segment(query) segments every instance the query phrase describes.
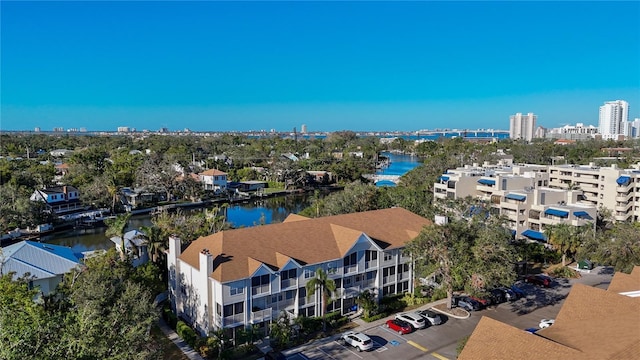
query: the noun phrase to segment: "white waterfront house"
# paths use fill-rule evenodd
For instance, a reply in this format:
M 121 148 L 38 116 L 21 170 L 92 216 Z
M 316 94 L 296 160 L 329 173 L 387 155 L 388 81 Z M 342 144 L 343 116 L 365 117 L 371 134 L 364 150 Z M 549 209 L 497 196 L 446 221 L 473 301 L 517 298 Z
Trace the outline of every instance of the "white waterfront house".
M 69 185 L 50 187 L 35 190 L 30 197 L 30 201 L 40 201 L 45 202 L 48 208 L 57 214 L 62 214 L 68 212 L 76 211 L 84 208 L 80 201 L 80 195 L 78 189 Z
M 321 298 L 319 292 L 308 299 L 305 285 L 314 275 L 317 268 L 322 268 L 336 283 L 338 290 L 328 307 L 328 311 L 340 311 L 346 313 L 353 311 L 356 296 L 364 290 L 372 290 L 378 299 L 385 295 L 413 291 L 413 275 L 410 257 L 402 251 L 406 243 L 418 236 L 423 227 L 432 224 L 429 220 L 401 208 L 380 210 L 310 219 L 297 215 L 291 215 L 282 223 L 224 231 L 197 239 L 182 252 L 179 239 L 171 237 L 168 255 L 170 301 L 177 315 L 188 321 L 203 335 L 217 329 L 225 329 L 231 337 L 236 331 L 255 324 L 266 331 L 271 321 L 284 311 L 289 317 L 321 315 Z
M 228 180 L 227 177 L 227 173 L 221 171 L 216 169 L 210 169 L 198 174 L 200 180 L 203 184 L 205 190 L 220 191 L 225 191 L 227 188 L 227 184 Z
M 142 265 L 149 261 L 149 258 L 147 241 L 144 237 L 145 234 L 136 229 L 128 231 L 124 235 L 124 245 L 126 250 L 126 254 L 132 256 L 132 265 L 135 267 Z M 123 243 L 122 238 L 118 236 L 114 236 L 109 239 L 115 244 L 116 249 L 119 253 L 123 253 L 122 244 Z

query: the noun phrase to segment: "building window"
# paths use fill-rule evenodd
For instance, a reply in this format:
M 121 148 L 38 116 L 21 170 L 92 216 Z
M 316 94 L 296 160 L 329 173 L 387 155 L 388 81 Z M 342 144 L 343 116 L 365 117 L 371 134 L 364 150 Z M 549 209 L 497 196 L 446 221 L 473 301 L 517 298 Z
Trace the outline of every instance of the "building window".
M 280 274 L 281 280 L 281 287 L 283 288 L 287 288 L 291 286 L 296 284 L 297 274 L 297 269 L 289 269 L 291 270 L 286 270 L 281 272 Z
M 393 256 L 391 252 L 389 251 L 385 251 L 383 256 L 383 261 L 388 261 L 392 260 Z
M 222 314 L 222 308 L 221 304 L 217 303 L 216 304 L 216 314 L 219 316 L 223 315 Z
M 235 295 L 244 293 L 244 287 L 243 285 L 237 286 L 239 285 L 230 285 L 230 295 Z
M 352 253 L 343 259 L 344 269 L 344 274 L 354 272 L 357 270 L 357 253 Z
M 307 268 L 305 268 L 304 271 L 304 278 L 306 279 L 313 278 L 315 275 L 315 269 Z
M 264 275 L 255 277 L 252 278 L 252 295 L 255 295 L 269 292 L 270 288 L 270 277 L 269 273 Z

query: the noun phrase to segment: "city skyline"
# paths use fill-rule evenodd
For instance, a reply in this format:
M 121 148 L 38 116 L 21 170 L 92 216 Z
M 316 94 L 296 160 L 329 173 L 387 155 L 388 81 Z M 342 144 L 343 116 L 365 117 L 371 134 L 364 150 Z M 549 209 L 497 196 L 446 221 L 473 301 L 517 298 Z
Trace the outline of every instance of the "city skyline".
M 549 128 L 578 123 L 598 126 L 599 108 L 607 101 L 624 100 L 629 103 L 629 121 L 640 117 L 640 32 L 636 31 L 639 2 L 299 2 L 1 2 L 1 130 L 16 130 L 85 128 L 90 131 L 114 130 L 123 125 L 138 130 L 163 128 L 199 131 L 290 131 L 305 124 L 308 132 L 349 131 L 413 131 L 423 129 L 508 129 L 510 115 L 535 113 L 538 125 Z M 616 19 L 604 25 L 602 19 Z

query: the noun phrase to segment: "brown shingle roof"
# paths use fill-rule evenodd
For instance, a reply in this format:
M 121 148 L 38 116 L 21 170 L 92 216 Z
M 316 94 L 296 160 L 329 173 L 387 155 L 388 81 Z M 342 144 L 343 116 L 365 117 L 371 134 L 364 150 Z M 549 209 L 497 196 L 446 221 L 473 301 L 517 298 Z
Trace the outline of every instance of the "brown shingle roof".
M 536 335 L 503 323 L 485 316 L 483 316 L 458 357 L 459 360 L 467 360 L 488 359 L 497 360 L 506 359 L 510 360 L 517 359 L 523 360 L 558 359 L 580 359 L 582 355 L 579 351 L 547 340 Z
M 216 169 L 209 169 L 199 174 L 199 175 L 208 176 L 214 176 L 227 175 L 227 173 L 221 171 Z
M 640 342 L 640 298 L 632 298 L 608 291 L 580 284 L 574 284 L 561 309 L 556 317 L 554 325 L 542 330 L 538 331 L 538 335 L 573 348 L 578 349 L 591 358 L 598 359 L 611 359 L 615 353 L 625 353 L 629 347 Z
M 636 291 L 640 291 L 640 266 L 635 266 L 631 273 L 632 274 L 618 273 L 614 274 L 614 276 L 607 290 L 618 293 L 625 292 Z
M 580 284 L 574 284 L 552 326 L 538 331 L 535 336 L 494 320 L 483 318 L 473 332 L 459 358 L 460 359 L 563 359 L 574 358 L 599 360 L 606 359 L 637 359 L 640 348 L 640 298 L 634 298 Z
M 423 226 L 432 223 L 428 220 L 401 208 L 379 210 L 296 221 L 303 217 L 289 219 L 282 223 L 224 231 L 200 238 L 191 243 L 180 256 L 181 260 L 199 270 L 199 252 L 203 249 L 209 249 L 214 257 L 214 271 L 210 276 L 221 282 L 227 282 L 249 277 L 259 267 L 258 263 L 263 263 L 273 269 L 278 269 L 286 263 L 283 256 L 290 257 L 302 265 L 324 262 L 329 260 L 342 258 L 362 233 L 366 234 L 382 248 L 386 249 L 402 247 L 420 232 Z M 255 262 L 246 263 L 249 257 Z

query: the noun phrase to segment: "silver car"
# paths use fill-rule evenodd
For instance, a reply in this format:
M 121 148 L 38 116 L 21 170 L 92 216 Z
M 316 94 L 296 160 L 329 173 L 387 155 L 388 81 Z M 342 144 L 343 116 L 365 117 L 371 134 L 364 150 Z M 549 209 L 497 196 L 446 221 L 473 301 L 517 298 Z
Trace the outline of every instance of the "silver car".
M 442 324 L 442 320 L 441 316 L 437 313 L 431 310 L 421 310 L 423 311 L 418 311 L 418 315 L 419 314 L 423 317 L 432 325 L 438 325 Z

